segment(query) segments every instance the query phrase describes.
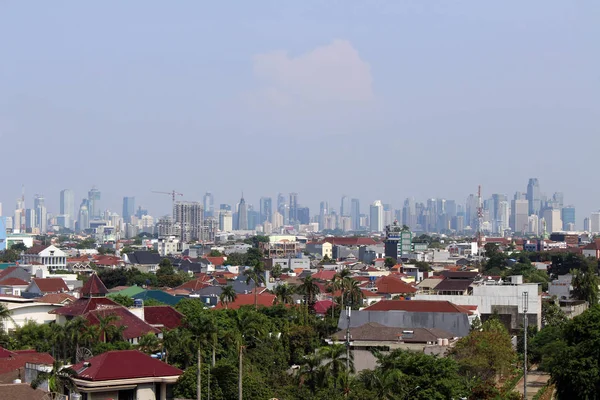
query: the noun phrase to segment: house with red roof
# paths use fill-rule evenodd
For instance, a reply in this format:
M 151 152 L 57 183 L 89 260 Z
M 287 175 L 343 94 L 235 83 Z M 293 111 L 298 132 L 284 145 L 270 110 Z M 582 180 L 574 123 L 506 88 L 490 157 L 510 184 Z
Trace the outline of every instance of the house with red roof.
M 52 366 L 54 361 L 53 357 L 47 353 L 39 353 L 34 350 L 14 350 L 10 351 L 0 347 L 0 383 L 11 383 L 16 379 L 20 377 L 25 378 L 25 364 L 30 363 L 41 364 L 47 366 Z
M 140 338 L 150 333 L 160 337 L 161 332 L 160 330 L 152 326 L 130 310 L 122 306 L 119 305 L 114 307 L 106 307 L 98 308 L 84 315 L 84 318 L 92 325 L 99 325 L 101 319 L 110 316 L 116 317 L 117 318 L 110 324 L 117 327 L 124 327 L 122 334 L 124 340 L 134 344 L 138 344 Z
M 72 366 L 76 374 L 73 380 L 79 392 L 89 399 L 141 399 L 148 400 L 167 399 L 169 394 L 172 393 L 172 387 L 183 373 L 180 369 L 176 368 L 136 350 L 123 350 L 121 351 L 109 351 Z
M 120 305 L 107 297 L 82 297 L 72 303 L 50 311 L 50 314 L 55 314 L 57 323 L 62 325 L 74 318 L 85 314 L 98 308 L 107 307 L 118 306 Z
M 27 249 L 21 257 L 24 264 L 31 264 L 38 263 L 45 266 L 50 270 L 67 270 L 67 255 L 60 249 L 53 245 L 36 245 Z
M 0 271 L 0 281 L 9 278 L 17 278 L 29 282 L 31 278 L 31 274 L 24 268 L 19 266 L 12 266 L 7 268 Z
M 53 293 L 51 294 L 47 294 L 41 297 L 36 299 L 39 302 L 54 304 L 61 304 L 65 305 L 73 303 L 76 299 L 75 297 L 70 295 L 66 293 Z
M 152 326 L 158 329 L 174 329 L 176 328 L 181 327 L 184 315 L 179 312 L 170 306 L 145 306 L 143 308 L 145 321 Z
M 93 273 L 79 291 L 82 297 L 103 297 L 110 292 L 108 290 L 102 281 L 95 272 Z
M 65 282 L 62 278 L 33 278 L 30 283 L 25 292 L 32 294 L 34 296 L 42 296 L 46 294 L 53 293 L 62 293 L 70 291 Z
M 7 278 L 0 281 L 0 294 L 5 294 L 19 296 L 26 290 L 29 285 L 29 282 L 18 278 Z
M 397 296 L 409 296 L 417 292 L 417 289 L 405 282 L 399 277 L 395 275 L 391 274 L 392 275 L 382 276 L 377 278 L 374 285 L 376 289 L 374 292 L 384 296 L 386 299 L 391 299 Z
M 237 309 L 243 306 L 251 305 L 252 307 L 255 303 L 255 298 L 254 294 L 250 293 L 251 294 L 237 294 L 235 301 L 232 302 L 227 305 L 227 308 L 232 309 Z M 257 295 L 257 306 L 271 307 L 275 304 L 276 296 L 272 294 L 263 292 Z M 223 303 L 219 302 L 214 309 L 221 309 L 226 308 Z

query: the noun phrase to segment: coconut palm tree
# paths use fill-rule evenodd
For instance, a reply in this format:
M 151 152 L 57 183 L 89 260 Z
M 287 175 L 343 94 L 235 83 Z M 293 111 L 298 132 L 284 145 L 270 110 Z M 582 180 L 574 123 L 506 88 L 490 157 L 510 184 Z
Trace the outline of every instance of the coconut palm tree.
M 311 276 L 307 276 L 302 280 L 302 284 L 300 284 L 297 288 L 298 293 L 303 295 L 307 311 L 310 304 L 314 303 L 316 296 L 320 293 L 320 289 Z
M 159 350 L 161 346 L 160 341 L 157 336 L 152 333 L 148 333 L 141 337 L 138 344 L 138 348 L 143 352 L 150 354 L 155 352 Z
M 374 370 L 365 370 L 361 372 L 359 379 L 364 385 L 368 389 L 376 393 L 378 399 L 389 400 L 396 400 L 398 397 L 399 388 L 403 386 L 402 377 L 403 379 L 403 373 L 398 369 L 393 369 L 385 370 L 381 368 Z
M 40 371 L 35 379 L 31 383 L 31 387 L 35 389 L 45 382 L 48 382 L 48 388 L 50 392 L 59 393 L 63 393 L 65 388 L 72 392 L 76 392 L 77 388 L 72 379 L 78 374 L 73 369 L 64 367 L 59 361 L 54 361 L 52 370 L 48 372 Z
M 293 288 L 286 284 L 280 284 L 274 288 L 274 293 L 276 296 L 276 300 L 278 303 L 285 304 L 289 304 L 293 303 L 292 295 L 294 292 Z
M 345 283 L 345 291 L 347 302 L 347 304 L 354 306 L 358 306 L 362 305 L 362 302 L 364 298 L 364 295 L 360 287 L 359 282 L 353 279 L 348 278 Z
M 83 317 L 79 316 L 67 322 L 65 326 L 66 333 L 74 351 L 71 361 L 74 363 L 77 362 L 76 357 L 81 342 L 83 337 L 87 322 Z
M 86 325 L 85 325 L 81 334 L 81 341 L 89 347 L 90 347 L 98 341 L 100 337 L 100 327 L 97 325 L 91 325 L 86 320 Z
M 342 374 L 354 372 L 353 356 L 351 352 L 349 354 L 349 358 L 348 358 L 346 346 L 343 344 L 335 343 L 331 345 L 322 347 L 318 350 L 319 354 L 324 360 L 324 366 L 328 374 L 334 378 L 334 386 L 337 387 L 337 383 Z M 348 363 L 349 369 L 345 368 Z
M 114 314 L 110 314 L 102 315 L 98 314 L 97 317 L 99 324 L 98 323 L 100 333 L 103 341 L 105 344 L 108 340 L 108 337 L 111 332 L 111 326 L 115 326 L 112 324 L 120 318 Z
M 169 359 L 169 363 L 176 365 L 184 370 L 191 365 L 193 360 L 193 353 L 188 350 L 193 346 L 193 340 L 192 333 L 187 329 L 177 328 L 166 332 L 163 340 L 166 352 L 165 362 Z
M 317 385 L 323 381 L 326 376 L 324 367 L 322 366 L 323 358 L 319 352 L 305 356 L 301 365 L 298 370 L 297 375 L 299 386 L 301 386 L 308 383 L 310 389 L 313 394 L 315 393 Z
M 250 284 L 250 282 L 253 282 L 255 286 L 254 289 L 254 301 L 255 309 L 257 309 L 257 302 L 258 288 L 265 282 L 264 269 L 264 264 L 258 260 L 252 268 L 245 271 L 244 274 L 246 277 L 246 284 Z
M 237 297 L 237 294 L 234 289 L 231 285 L 226 285 L 223 289 L 220 295 L 219 296 L 219 300 L 224 304 L 226 309 L 228 309 L 228 304 L 235 301 Z
M 11 315 L 12 315 L 12 311 L 5 306 L 5 305 L 0 303 L 0 328 L 2 328 L 5 320 L 9 320 L 13 322 L 14 322 Z

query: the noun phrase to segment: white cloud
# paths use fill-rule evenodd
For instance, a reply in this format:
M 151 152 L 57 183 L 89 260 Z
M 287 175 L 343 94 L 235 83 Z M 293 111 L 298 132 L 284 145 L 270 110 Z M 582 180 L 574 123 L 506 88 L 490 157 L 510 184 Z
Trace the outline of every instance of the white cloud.
M 284 127 L 289 131 L 291 124 L 304 131 L 309 130 L 346 131 L 369 110 L 375 101 L 370 65 L 362 59 L 350 42 L 343 40 L 335 40 L 330 44 L 318 47 L 304 54 L 291 57 L 285 50 L 255 55 L 253 61 L 253 70 L 258 88 L 244 97 L 252 118 L 258 121 L 262 128 L 274 128 L 280 130 Z

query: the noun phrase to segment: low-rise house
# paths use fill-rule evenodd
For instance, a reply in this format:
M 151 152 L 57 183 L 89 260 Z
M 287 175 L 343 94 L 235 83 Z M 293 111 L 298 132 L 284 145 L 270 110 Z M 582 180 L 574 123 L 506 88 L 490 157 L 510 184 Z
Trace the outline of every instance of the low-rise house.
M 180 327 L 182 324 L 184 316 L 179 312 L 170 306 L 143 306 L 144 316 L 144 320 L 153 327 L 159 329 L 174 329 Z
M 442 280 L 437 284 L 433 290 L 434 294 L 443 295 L 465 296 L 471 294 L 472 290 L 471 286 L 473 282 L 472 280 L 462 279 L 447 279 Z
M 0 271 L 0 281 L 5 279 L 12 278 L 16 278 L 25 281 L 29 282 L 32 276 L 29 271 L 20 266 L 10 266 Z
M 11 318 L 3 321 L 2 325 L 5 331 L 9 332 L 24 325 L 30 321 L 40 324 L 49 323 L 56 320 L 56 316 L 49 313 L 61 307 L 61 304 L 54 304 L 39 302 L 35 299 L 29 299 L 21 297 L 17 297 L 12 295 L 0 295 L 0 303 L 4 305 L 11 313 Z
M 0 281 L 0 294 L 7 294 L 11 295 L 20 296 L 22 292 L 26 290 L 29 285 L 29 282 L 18 278 L 7 278 Z
M 391 299 L 397 296 L 400 297 L 409 297 L 416 293 L 417 289 L 403 281 L 402 279 L 393 275 L 388 275 L 377 278 L 374 284 L 374 288 L 373 292 L 383 295 L 387 299 Z
M 139 343 L 140 338 L 148 334 L 153 334 L 160 337 L 160 330 L 152 326 L 143 319 L 136 315 L 131 311 L 124 307 L 119 305 L 120 306 L 98 308 L 88 313 L 83 316 L 88 322 L 91 325 L 99 325 L 101 319 L 109 316 L 113 316 L 117 318 L 110 324 L 117 327 L 124 327 L 122 333 L 123 339 L 135 345 Z
M 176 368 L 136 350 L 123 350 L 121 351 L 109 351 L 77 364 L 71 368 L 77 373 L 73 380 L 79 392 L 84 395 L 84 400 L 97 399 L 141 399 L 148 400 L 173 399 L 172 387 L 183 372 Z
M 69 289 L 65 282 L 62 278 L 33 278 L 24 293 L 27 297 L 40 297 L 47 294 L 56 293 L 64 293 L 69 291 Z
M 39 353 L 34 350 L 7 350 L 1 347 L 0 348 L 0 384 L 6 384 L 11 383 L 16 379 L 21 379 L 25 377 L 25 367 L 27 363 L 34 363 L 52 366 L 54 359 L 49 353 Z M 10 399 L 10 397 L 0 397 L 4 399 Z
M 582 248 L 582 252 L 583 256 L 587 257 L 591 257 L 595 259 L 600 259 L 600 239 L 595 239 L 595 240 L 588 244 Z
M 174 296 L 170 294 L 160 290 L 146 290 L 139 293 L 133 296 L 132 296 L 134 300 L 137 299 L 145 301 L 152 299 L 157 301 L 166 305 L 174 306 L 180 302 L 184 298 L 179 296 Z
M 243 306 L 250 306 L 255 304 L 255 294 L 238 294 L 233 302 L 228 303 L 226 307 L 222 302 L 219 302 L 215 308 L 218 309 L 226 308 L 231 309 L 237 309 Z M 270 307 L 274 305 L 276 300 L 276 296 L 272 294 L 268 293 L 261 293 L 256 296 L 257 305 L 260 306 Z
M 133 251 L 135 252 L 124 254 L 123 256 L 124 262 L 130 266 L 130 267 L 135 268 L 145 273 L 149 272 L 154 273 L 158 270 L 158 266 L 162 260 L 162 257 L 157 253 L 146 251 Z
M 52 294 L 47 294 L 41 297 L 36 299 L 36 301 L 45 303 L 65 305 L 73 303 L 76 299 L 75 297 L 66 293 L 50 293 Z

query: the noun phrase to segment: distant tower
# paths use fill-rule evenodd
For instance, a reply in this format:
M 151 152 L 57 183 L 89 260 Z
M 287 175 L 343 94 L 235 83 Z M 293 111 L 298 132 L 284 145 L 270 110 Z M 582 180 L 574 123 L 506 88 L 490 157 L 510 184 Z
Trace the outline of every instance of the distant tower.
M 214 216 L 214 197 L 212 193 L 210 192 L 206 192 L 203 198 L 204 211 L 205 215 L 205 216 L 210 217 Z
M 88 206 L 89 219 L 92 220 L 96 219 L 100 219 L 101 215 L 101 211 L 100 207 L 99 202 L 101 198 L 101 192 L 97 188 L 93 187 L 88 193 L 88 201 L 87 208 Z
M 289 196 L 289 224 L 293 224 L 297 223 L 298 219 L 298 194 L 296 193 L 290 193 Z
M 539 182 L 537 178 L 530 178 L 528 183 L 527 190 L 527 199 L 529 203 L 529 216 L 534 214 L 539 216 L 541 209 L 541 199 Z
M 383 226 L 383 205 L 380 200 L 376 200 L 370 207 L 370 228 L 371 232 L 382 232 L 384 227 Z
M 134 216 L 135 212 L 135 197 L 124 197 L 123 200 L 123 210 L 122 214 L 123 220 L 126 224 L 131 222 L 131 217 Z
M 248 228 L 248 212 L 246 203 L 242 192 L 242 196 L 239 203 L 238 207 L 238 211 L 237 215 L 238 219 L 238 229 L 241 230 L 247 230 Z
M 60 213 L 64 218 L 65 223 L 63 227 L 68 229 L 72 229 L 74 228 L 73 224 L 76 218 L 75 207 L 74 192 L 69 189 L 65 189 L 60 192 Z

